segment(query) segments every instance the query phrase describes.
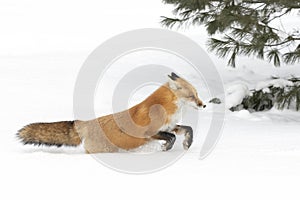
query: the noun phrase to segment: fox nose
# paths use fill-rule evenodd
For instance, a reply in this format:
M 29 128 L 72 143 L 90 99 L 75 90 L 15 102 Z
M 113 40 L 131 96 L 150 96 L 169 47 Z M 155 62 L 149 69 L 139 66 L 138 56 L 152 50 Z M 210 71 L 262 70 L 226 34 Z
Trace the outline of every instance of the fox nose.
M 207 106 L 201 102 L 202 103 L 198 103 L 198 107 L 202 107 L 205 108 Z

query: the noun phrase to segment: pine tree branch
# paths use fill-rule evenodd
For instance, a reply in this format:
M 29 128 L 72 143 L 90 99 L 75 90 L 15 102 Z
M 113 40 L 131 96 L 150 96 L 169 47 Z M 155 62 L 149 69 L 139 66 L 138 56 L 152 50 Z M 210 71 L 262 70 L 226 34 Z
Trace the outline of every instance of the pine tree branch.
M 281 14 L 274 17 L 266 22 L 267 24 L 274 20 L 278 18 L 280 18 L 288 13 L 293 9 L 289 8 L 287 9 L 286 10 L 286 11 Z
M 264 46 L 271 47 L 280 46 L 287 43 L 298 40 L 300 40 L 300 38 L 295 38 L 291 37 L 290 39 L 288 36 L 288 39 L 282 42 L 275 44 L 264 44 Z
M 208 35 L 225 34 L 221 41 L 211 37 L 208 46 L 210 51 L 215 51 L 218 56 L 223 57 L 230 56 L 229 64 L 234 67 L 235 65 L 236 56 L 244 55 L 248 56 L 252 55 L 262 59 L 266 58 L 276 66 L 279 66 L 281 60 L 286 63 L 300 62 L 300 56 L 298 50 L 282 54 L 286 48 L 294 44 L 294 42 L 300 40 L 300 35 L 294 34 L 290 34 L 283 28 L 277 28 L 270 26 L 270 22 L 281 18 L 289 13 L 294 9 L 300 9 L 300 1 L 284 0 L 206 0 L 162 0 L 166 3 L 175 5 L 174 15 L 178 17 L 173 18 L 163 17 L 162 24 L 168 27 L 173 27 L 176 23 L 179 27 L 184 25 L 188 26 L 195 25 L 200 25 L 205 24 Z M 282 36 L 287 34 L 287 37 Z

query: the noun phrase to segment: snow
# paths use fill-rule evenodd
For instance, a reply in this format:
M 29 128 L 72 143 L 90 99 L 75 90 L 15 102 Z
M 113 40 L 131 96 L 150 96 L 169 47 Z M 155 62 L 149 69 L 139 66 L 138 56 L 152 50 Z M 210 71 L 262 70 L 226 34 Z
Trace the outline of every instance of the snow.
M 222 136 L 212 154 L 203 160 L 199 160 L 199 151 L 211 122 L 212 107 L 217 105 L 207 104 L 207 108 L 199 111 L 200 128 L 189 151 L 176 162 L 162 170 L 151 174 L 135 176 L 116 172 L 95 161 L 90 155 L 84 154 L 83 148 L 67 148 L 22 146 L 16 139 L 15 134 L 21 127 L 29 123 L 41 121 L 47 122 L 73 119 L 73 90 L 77 75 L 84 60 L 97 45 L 114 35 L 127 30 L 144 27 L 159 27 L 159 16 L 170 13 L 171 7 L 163 6 L 160 0 L 142 3 L 136 0 L 131 0 L 124 2 L 104 2 L 89 0 L 83 4 L 76 1 L 56 0 L 46 4 L 36 0 L 26 1 L 1 1 L 0 65 L 0 87 L 1 95 L 0 114 L 1 126 L 0 155 L 2 159 L 0 169 L 1 199 L 120 199 L 128 196 L 132 199 L 226 199 L 290 199 L 299 199 L 300 151 L 300 112 L 273 109 L 267 112 L 253 113 L 246 111 L 233 112 L 227 111 Z M 243 58 L 239 59 L 238 69 L 225 68 L 225 62 L 210 54 L 223 79 L 227 94 L 226 105 L 233 105 L 239 102 L 248 89 L 255 88 L 257 83 L 268 80 L 274 75 L 280 77 L 300 76 L 300 65 L 273 68 L 266 62 Z M 195 84 L 201 97 L 207 102 L 211 99 L 202 81 L 191 72 L 178 67 L 183 62 L 170 58 L 159 58 L 164 63 L 171 62 L 181 74 Z M 96 113 L 107 113 L 111 111 L 109 99 L 113 85 L 107 85 L 107 97 L 101 100 L 102 104 L 95 102 Z M 182 138 L 178 137 L 173 151 L 167 152 L 158 152 L 149 155 L 162 159 L 168 159 L 182 151 Z M 196 28 L 189 32 L 181 31 L 192 38 L 204 47 L 206 33 Z M 129 104 L 133 104 L 148 95 L 154 88 L 137 91 Z M 119 153 L 104 155 L 117 161 L 122 158 L 133 154 Z M 142 149 L 144 153 L 159 149 L 159 144 L 152 143 Z M 120 61 L 120 64 L 132 68 L 131 63 Z M 289 20 L 285 22 L 292 27 L 297 21 Z M 146 58 L 140 58 L 141 63 L 148 62 Z M 116 76 L 121 76 L 125 72 L 120 71 Z M 97 101 L 101 95 L 97 93 L 95 97 Z M 204 77 L 212 81 L 214 77 Z M 106 81 L 113 77 L 109 76 Z
M 281 88 L 283 88 L 287 86 L 293 86 L 294 84 L 293 82 L 285 79 L 274 79 L 272 80 L 262 81 L 257 84 L 255 89 L 258 90 L 265 89 L 271 86 Z
M 270 93 L 271 92 L 270 88 L 267 87 L 262 89 L 263 93 Z
M 91 156 L 84 154 L 83 148 L 57 148 L 22 146 L 15 138 L 15 132 L 27 123 L 39 121 L 71 120 L 73 116 L 72 111 L 72 90 L 80 64 L 88 53 L 81 56 L 49 55 L 50 61 L 44 57 L 39 56 L 17 57 L 8 57 L 1 60 L 2 65 L 10 66 L 1 68 L 1 81 L 0 88 L 6 95 L 2 96 L 1 120 L 5 122 L 0 128 L 2 135 L 0 148 L 3 161 L 1 167 L 2 182 L 6 189 L 0 195 L 15 198 L 27 198 L 27 194 L 32 200 L 42 196 L 47 199 L 60 198 L 98 198 L 104 196 L 114 198 L 123 197 L 118 193 L 125 193 L 133 187 L 140 194 L 147 193 L 146 199 L 156 198 L 156 192 L 148 192 L 148 187 L 165 187 L 176 188 L 180 187 L 189 191 L 188 193 L 177 190 L 167 194 L 162 192 L 159 197 L 166 198 L 172 197 L 191 198 L 198 196 L 205 196 L 214 199 L 226 198 L 239 199 L 241 196 L 246 199 L 262 197 L 271 197 L 275 199 L 282 197 L 292 197 L 292 193 L 298 189 L 296 183 L 300 165 L 300 137 L 299 133 L 300 123 L 300 113 L 292 111 L 280 111 L 273 109 L 267 112 L 257 113 L 250 113 L 246 111 L 233 112 L 227 111 L 223 135 L 212 154 L 204 160 L 199 160 L 199 152 L 205 135 L 205 131 L 209 128 L 212 105 L 208 104 L 207 108 L 200 111 L 200 117 L 201 127 L 190 150 L 178 161 L 166 169 L 149 175 L 141 176 L 130 176 L 118 173 L 96 162 Z M 234 85 L 231 80 L 237 74 L 245 74 L 242 68 L 231 72 L 223 76 L 227 91 L 232 91 L 231 96 L 240 88 L 244 90 L 255 86 L 255 80 L 251 83 Z M 154 154 L 157 158 L 167 159 L 182 150 L 182 138 L 179 137 L 172 151 L 165 153 L 158 152 Z M 159 149 L 159 144 L 152 143 L 142 149 L 144 153 Z M 132 100 L 134 102 L 150 93 L 141 89 Z M 235 78 L 240 83 L 246 79 L 248 75 Z M 120 158 L 120 154 L 109 154 L 105 157 Z M 193 73 L 184 75 L 194 81 Z M 34 196 L 30 193 L 35 187 Z M 249 187 L 256 193 L 249 192 Z M 290 72 L 296 68 L 290 67 Z M 117 188 L 119 192 L 114 192 Z
M 226 88 L 226 108 L 230 108 L 236 106 L 240 104 L 245 96 L 250 95 L 250 92 L 246 84 L 241 83 L 239 84 L 234 84 Z
M 251 96 L 253 94 L 252 93 L 245 82 L 241 83 L 235 83 L 229 83 L 226 88 L 226 108 L 228 109 L 232 107 L 234 107 L 242 103 L 243 99 L 247 96 Z M 274 87 L 283 88 L 289 86 L 293 86 L 294 84 L 293 82 L 285 79 L 278 78 L 276 79 L 261 81 L 260 81 L 255 85 L 254 89 L 257 90 L 261 90 L 265 93 L 269 93 L 270 92 L 270 88 L 268 87 Z M 253 75 L 254 73 L 253 71 L 249 71 L 247 69 L 245 74 L 249 73 Z

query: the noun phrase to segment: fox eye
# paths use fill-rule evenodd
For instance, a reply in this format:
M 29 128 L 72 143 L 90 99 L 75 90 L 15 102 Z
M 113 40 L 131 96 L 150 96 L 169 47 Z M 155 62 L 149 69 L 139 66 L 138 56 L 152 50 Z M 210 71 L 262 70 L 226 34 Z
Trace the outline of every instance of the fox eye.
M 194 95 L 190 95 L 189 98 L 194 98 Z

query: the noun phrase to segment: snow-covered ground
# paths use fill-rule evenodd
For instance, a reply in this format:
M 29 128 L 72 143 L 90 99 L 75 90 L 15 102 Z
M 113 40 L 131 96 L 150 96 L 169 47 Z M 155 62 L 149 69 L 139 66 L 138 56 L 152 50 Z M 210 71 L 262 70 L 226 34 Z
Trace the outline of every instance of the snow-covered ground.
M 211 105 L 199 113 L 200 128 L 194 143 L 190 150 L 178 161 L 164 170 L 151 174 L 134 176 L 117 172 L 106 167 L 95 161 L 91 156 L 84 154 L 82 148 L 58 148 L 22 146 L 15 138 L 16 131 L 30 122 L 47 121 L 73 120 L 73 91 L 76 78 L 82 64 L 88 55 L 95 47 L 106 39 L 122 31 L 147 26 L 160 27 L 152 17 L 162 15 L 169 9 L 160 7 L 161 1 L 154 1 L 150 4 L 142 4 L 132 0 L 126 3 L 138 3 L 141 10 L 150 10 L 146 12 L 137 11 L 128 5 L 117 5 L 113 3 L 106 5 L 92 1 L 82 5 L 77 2 L 55 1 L 50 5 L 43 5 L 37 1 L 24 2 L 4 1 L 1 13 L 11 21 L 1 19 L 3 29 L 0 34 L 0 85 L 1 97 L 0 114 L 1 126 L 0 155 L 2 159 L 0 169 L 1 199 L 97 199 L 106 198 L 115 199 L 119 198 L 144 199 L 251 199 L 299 199 L 298 180 L 300 173 L 300 112 L 271 110 L 266 112 L 250 113 L 246 111 L 234 112 L 227 111 L 222 136 L 213 152 L 205 160 L 199 160 L 199 151 L 211 118 Z M 287 66 L 280 68 L 273 68 L 264 62 L 243 58 L 239 60 L 239 69 L 229 69 L 224 66 L 225 61 L 216 58 L 210 54 L 223 79 L 225 87 L 230 90 L 242 85 L 249 88 L 255 88 L 260 81 L 265 81 L 273 75 L 281 77 L 300 76 L 300 66 Z M 181 149 L 180 138 L 172 151 L 154 154 L 160 157 L 168 157 Z M 198 85 L 193 73 L 183 72 L 184 76 L 196 84 L 198 89 L 205 94 L 205 89 L 201 88 L 202 83 Z M 99 111 L 108 112 L 109 101 L 102 105 L 95 104 Z M 140 90 L 136 97 L 136 101 L 148 95 L 149 91 Z M 200 41 L 195 33 L 185 33 L 202 45 L 204 40 Z M 205 100 L 209 101 L 209 95 L 199 93 Z M 107 156 L 118 158 L 121 154 L 108 154 Z M 136 15 L 142 16 L 145 21 L 137 21 Z M 120 20 L 133 20 L 134 24 L 124 25 L 127 21 Z M 112 17 L 112 21 L 108 23 L 103 18 Z M 69 15 L 65 16 L 65 10 L 69 10 Z M 76 13 L 86 13 L 84 17 Z M 109 10 L 119 12 L 112 14 Z M 119 27 L 110 25 L 118 23 Z M 98 23 L 100 27 L 94 28 Z

